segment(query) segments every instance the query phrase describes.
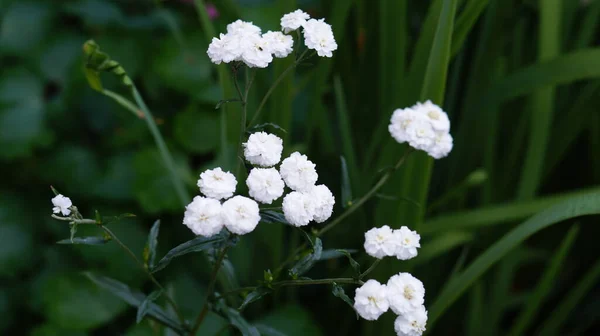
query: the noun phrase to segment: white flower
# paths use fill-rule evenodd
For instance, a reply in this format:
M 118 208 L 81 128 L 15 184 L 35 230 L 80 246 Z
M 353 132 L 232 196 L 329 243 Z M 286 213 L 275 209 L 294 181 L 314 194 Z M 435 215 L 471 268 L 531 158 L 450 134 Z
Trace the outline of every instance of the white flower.
M 430 122 L 426 120 L 414 120 L 408 125 L 406 129 L 406 133 L 408 138 L 408 142 L 411 147 L 428 152 L 432 145 L 434 144 L 436 135 L 434 130 Z
M 249 189 L 249 195 L 257 201 L 263 203 L 270 204 L 275 200 L 282 196 L 284 191 L 284 183 L 278 171 L 274 168 L 253 168 L 250 172 L 246 181 L 246 183 Z
M 324 19 L 317 20 L 311 19 L 304 24 L 304 33 L 305 43 L 308 48 L 316 50 L 319 56 L 332 57 L 332 52 L 337 49 L 337 44 L 335 40 L 331 26 L 323 21 Z
M 315 164 L 308 160 L 306 156 L 294 151 L 288 158 L 284 159 L 281 165 L 280 170 L 281 175 L 287 186 L 296 191 L 307 191 L 314 186 L 318 178 L 318 175 L 315 169 Z
M 265 68 L 273 61 L 273 57 L 268 47 L 268 43 L 264 38 L 259 35 L 250 35 L 246 36 L 243 36 L 243 42 L 240 43 L 242 50 L 241 60 L 249 67 Z
M 285 217 L 288 222 L 296 227 L 308 225 L 311 220 L 313 220 L 315 212 L 315 204 L 310 195 L 300 192 L 291 192 L 284 197 L 282 205 L 282 209 Z
M 69 209 L 72 205 L 70 198 L 66 197 L 61 194 L 58 195 L 51 199 L 53 205 L 54 205 L 53 209 L 53 213 L 62 213 L 63 216 L 67 216 L 71 214 L 71 210 Z
M 448 117 L 446 113 L 440 107 L 433 103 L 429 99 L 424 103 L 418 103 L 412 108 L 416 111 L 424 115 L 430 122 L 435 131 L 442 132 L 449 132 L 450 128 L 450 122 Z
M 390 307 L 396 314 L 404 314 L 417 309 L 424 304 L 425 289 L 422 282 L 408 273 L 400 273 L 393 276 L 387 281 L 388 299 Z
M 220 202 L 218 200 L 196 196 L 190 204 L 186 206 L 186 209 L 184 215 L 183 223 L 194 232 L 194 234 L 206 237 L 210 237 L 220 232 L 224 225 L 221 215 L 221 211 L 222 207 Z
M 406 142 L 410 139 L 407 134 L 407 129 L 413 121 L 418 120 L 425 120 L 425 116 L 411 108 L 406 108 L 404 109 L 396 109 L 393 113 L 391 118 L 391 122 L 388 128 L 389 131 L 392 136 L 397 142 L 402 143 Z
M 394 323 L 394 327 L 396 332 L 398 336 L 421 336 L 426 329 L 427 316 L 427 312 L 424 306 L 419 306 L 419 308 L 407 313 L 398 316 Z
M 397 258 L 401 260 L 406 260 L 414 258 L 418 253 L 416 248 L 420 248 L 420 235 L 416 231 L 412 231 L 405 226 L 403 226 L 399 229 L 394 231 L 394 240 L 398 242 L 399 245 L 395 253 Z
M 386 225 L 380 228 L 373 228 L 365 233 L 365 240 L 364 247 L 367 253 L 371 256 L 380 259 L 386 256 L 394 256 L 400 243 L 399 244 L 398 238 L 394 235 L 394 231 L 388 226 Z
M 281 19 L 281 24 L 282 30 L 286 33 L 293 31 L 303 26 L 310 17 L 308 14 L 299 9 L 295 11 L 284 15 Z
M 259 207 L 257 202 L 249 198 L 242 196 L 236 196 L 224 202 L 222 206 L 222 218 L 227 229 L 233 233 L 240 235 L 246 234 L 253 231 L 260 222 Z
M 333 195 L 327 186 L 323 185 L 317 185 L 310 189 L 310 195 L 315 205 L 314 221 L 318 223 L 322 223 L 331 217 L 333 211 L 333 207 L 335 203 L 335 199 Z
M 283 58 L 288 56 L 293 50 L 293 38 L 278 31 L 276 32 L 269 31 L 261 36 L 266 42 L 267 50 L 274 56 L 278 58 Z
M 389 304 L 387 298 L 387 293 L 386 286 L 381 284 L 375 280 L 371 279 L 364 283 L 360 288 L 356 289 L 354 307 L 357 313 L 366 320 L 376 320 L 389 309 Z
M 261 31 L 260 27 L 256 26 L 251 22 L 246 22 L 239 19 L 227 25 L 227 34 L 234 34 L 243 36 L 256 35 L 260 35 Z
M 428 154 L 434 158 L 439 159 L 445 157 L 449 154 L 453 147 L 453 140 L 452 136 L 448 133 L 439 133 L 439 131 L 436 135 L 433 146 L 429 151 Z
M 244 150 L 244 155 L 247 161 L 254 165 L 266 167 L 274 166 L 281 160 L 281 156 L 283 149 L 283 140 L 275 135 L 264 132 L 257 132 L 250 135 L 247 142 L 243 144 Z
M 219 200 L 222 199 L 226 199 L 232 196 L 235 191 L 237 183 L 234 175 L 229 172 L 225 172 L 219 167 L 211 170 L 207 170 L 201 174 L 197 184 L 203 194 L 208 197 Z

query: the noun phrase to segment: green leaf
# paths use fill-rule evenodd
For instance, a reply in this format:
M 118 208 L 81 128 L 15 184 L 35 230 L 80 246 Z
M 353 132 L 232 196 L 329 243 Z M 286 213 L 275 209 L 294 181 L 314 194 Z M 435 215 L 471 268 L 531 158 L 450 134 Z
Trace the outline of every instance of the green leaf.
M 274 123 L 269 123 L 271 122 L 267 123 L 264 123 L 254 126 L 247 131 L 249 133 L 253 133 L 259 131 L 263 131 L 268 127 L 273 128 L 277 130 L 284 132 L 282 133 L 287 133 L 287 131 L 285 129 L 278 125 Z
M 326 249 L 328 250 L 323 250 L 321 254 L 320 261 L 334 259 L 341 258 L 345 256 L 345 254 L 339 251 L 344 251 L 350 254 L 353 254 L 358 252 L 358 250 L 354 249 Z
M 469 33 L 472 29 L 483 11 L 487 6 L 490 0 L 469 0 L 459 17 L 457 18 L 452 38 L 452 42 L 451 57 L 457 54 L 464 43 Z
M 314 245 L 312 251 L 300 260 L 289 270 L 289 274 L 294 278 L 296 278 L 306 272 L 320 259 L 322 251 L 322 244 L 321 239 L 315 237 Z
M 342 182 L 342 207 L 346 208 L 347 207 L 352 205 L 352 187 L 351 187 L 347 164 L 345 159 L 342 155 L 340 158 L 341 162 Z
M 244 299 L 244 300 L 238 309 L 240 311 L 241 311 L 246 308 L 247 305 L 261 299 L 272 292 L 272 289 L 266 287 L 262 287 L 262 286 L 257 288 L 248 294 Z
M 103 245 L 110 241 L 110 239 L 106 239 L 105 237 L 101 237 L 92 236 L 88 237 L 76 237 L 72 239 L 66 239 L 58 241 L 57 244 L 66 244 L 87 245 Z
M 148 313 L 150 304 L 151 303 L 157 299 L 162 295 L 162 290 L 158 290 L 154 291 L 144 299 L 138 307 L 136 318 L 136 323 L 138 323 L 139 324 Z
M 342 205 L 345 207 L 349 206 L 349 203 L 352 199 L 352 183 L 356 183 L 360 180 L 358 177 L 358 166 L 356 158 L 355 147 L 352 141 L 352 135 L 351 122 L 342 83 L 340 78 L 337 74 L 334 78 L 334 89 L 336 101 L 336 108 L 338 120 L 338 127 L 340 133 L 343 157 L 342 158 Z
M 153 273 L 161 270 L 170 264 L 173 259 L 184 255 L 190 253 L 203 251 L 209 249 L 218 244 L 222 243 L 226 238 L 220 235 L 208 238 L 202 237 L 197 237 L 178 246 L 170 250 L 158 263 L 155 268 L 151 270 Z
M 353 269 L 355 273 L 355 277 L 357 278 L 360 276 L 361 272 L 360 268 L 360 264 L 352 257 L 350 252 L 345 250 L 338 249 L 337 251 L 341 253 L 347 257 L 349 261 L 351 266 Z
M 186 110 L 177 114 L 173 123 L 175 139 L 189 152 L 203 154 L 211 152 L 217 149 L 219 136 L 218 119 L 218 115 L 214 113 L 199 109 L 195 104 L 191 104 Z
M 96 26 L 104 26 L 118 24 L 125 20 L 118 6 L 110 2 L 95 0 L 85 0 L 69 4 L 65 7 L 66 11 L 77 16 L 81 17 L 86 24 Z
M 595 192 L 571 198 L 539 213 L 516 227 L 505 235 L 470 264 L 462 273 L 451 280 L 433 303 L 429 311 L 429 325 L 433 324 L 445 311 L 449 307 L 487 270 L 509 252 L 530 236 L 543 229 L 567 219 L 585 215 L 600 214 L 600 192 Z
M 291 225 L 285 218 L 285 216 L 280 212 L 275 211 L 271 210 L 261 210 L 260 213 L 261 218 L 261 222 L 266 223 L 279 223 L 287 225 Z
M 332 294 L 336 297 L 340 298 L 341 299 L 346 303 L 354 310 L 356 315 L 356 319 L 359 320 L 359 316 L 357 312 L 354 309 L 354 302 L 350 299 L 341 286 L 335 283 L 333 283 L 332 288 Z
M 126 285 L 116 280 L 107 277 L 99 276 L 86 272 L 85 275 L 94 283 L 101 288 L 108 291 L 130 305 L 138 308 L 146 297 L 143 293 L 131 291 L 131 289 Z M 158 322 L 167 326 L 172 329 L 182 333 L 185 329 L 179 322 L 172 319 L 169 314 L 156 304 L 150 302 L 148 309 L 146 314 Z M 89 310 L 84 309 L 85 313 Z
M 145 247 L 144 254 L 144 260 L 145 264 L 148 269 L 153 269 L 156 255 L 156 250 L 158 241 L 157 240 L 159 232 L 160 224 L 160 220 L 156 220 L 151 229 L 149 234 L 147 243 Z

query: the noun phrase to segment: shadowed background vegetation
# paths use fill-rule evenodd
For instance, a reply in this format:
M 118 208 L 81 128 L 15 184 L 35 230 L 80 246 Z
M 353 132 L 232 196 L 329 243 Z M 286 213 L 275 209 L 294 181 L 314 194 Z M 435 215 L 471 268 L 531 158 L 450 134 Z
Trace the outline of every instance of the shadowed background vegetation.
M 600 332 L 598 216 L 580 216 L 600 213 L 600 65 L 599 30 L 600 0 L 444 0 L 422 1 L 390 0 L 217 0 L 204 7 L 204 1 L 98 0 L 1 0 L 0 11 L 0 169 L 4 172 L 0 190 L 0 333 L 7 335 L 169 335 L 145 320 L 136 325 L 136 310 L 89 281 L 81 271 L 106 275 L 148 294 L 155 288 L 113 242 L 103 246 L 55 245 L 70 234 L 67 224 L 51 220 L 50 184 L 72 199 L 82 213 L 91 218 L 95 209 L 107 215 L 129 212 L 137 214 L 110 227 L 140 256 L 153 221 L 161 219 L 158 256 L 194 236 L 182 225 L 183 205 L 143 118 L 91 89 L 84 77 L 82 43 L 91 38 L 124 67 L 149 106 L 173 156 L 188 195 L 197 195 L 196 179 L 202 170 L 219 166 L 234 171 L 241 109 L 234 102 L 215 109 L 218 100 L 235 97 L 227 65 L 214 66 L 205 54 L 209 38 L 225 30 L 225 24 L 240 18 L 268 30 L 278 30 L 280 16 L 298 7 L 332 24 L 339 47 L 332 59 L 312 58 L 279 84 L 259 120 L 277 124 L 288 132 L 272 130 L 285 139 L 285 155 L 299 149 L 316 162 L 320 181 L 330 187 L 338 200 L 333 218 L 344 211 L 344 201 L 361 197 L 407 148 L 394 142 L 386 128 L 393 110 L 431 98 L 451 116 L 455 148 L 447 158 L 434 162 L 421 153 L 412 156 L 375 198 L 323 237 L 324 249 L 342 248 L 359 250 L 354 256 L 365 270 L 372 261 L 362 250 L 364 232 L 374 226 L 408 226 L 422 233 L 420 256 L 409 262 L 385 260 L 372 275 L 382 281 L 398 271 L 409 271 L 424 282 L 429 313 L 428 335 L 573 335 Z M 246 320 L 271 327 L 284 335 L 393 335 L 393 313 L 388 313 L 377 322 L 357 321 L 351 308 L 331 294 L 330 286 L 283 289 L 243 309 Z M 237 284 L 255 286 L 267 269 L 275 270 L 303 239 L 295 229 L 265 222 L 228 252 Z M 156 274 L 191 320 L 199 313 L 205 296 L 211 266 L 197 253 L 174 260 L 169 269 Z M 294 60 L 277 58 L 268 69 L 259 71 L 248 101 L 250 119 L 271 83 Z M 347 258 L 322 260 L 305 275 L 312 278 L 352 276 Z M 210 314 L 198 335 L 234 335 L 238 333 L 216 314 Z M 129 97 L 115 76 L 105 75 L 104 86 Z M 98 232 L 80 227 L 79 235 Z M 344 286 L 351 298 L 354 286 Z

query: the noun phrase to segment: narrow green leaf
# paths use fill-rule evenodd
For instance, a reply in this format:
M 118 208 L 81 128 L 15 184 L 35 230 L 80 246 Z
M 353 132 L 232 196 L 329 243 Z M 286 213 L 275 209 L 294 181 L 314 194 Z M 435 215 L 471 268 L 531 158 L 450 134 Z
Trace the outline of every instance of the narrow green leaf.
M 77 237 L 70 239 L 66 239 L 58 241 L 57 244 L 65 244 L 86 245 L 103 245 L 110 241 L 110 239 L 107 239 L 103 237 L 89 236 L 91 237 Z
M 322 250 L 322 244 L 321 239 L 315 238 L 313 249 L 309 254 L 305 256 L 294 265 L 289 271 L 292 278 L 296 278 L 311 269 L 314 264 L 321 258 Z
M 103 92 L 103 87 L 101 81 L 100 76 L 98 72 L 92 69 L 86 68 L 84 68 L 84 73 L 90 87 L 95 90 L 99 92 Z
M 173 259 L 189 253 L 203 251 L 209 249 L 218 244 L 223 242 L 226 238 L 220 235 L 208 238 L 202 237 L 197 237 L 178 246 L 172 249 L 160 260 L 156 266 L 152 271 L 153 273 L 161 270 L 167 266 Z
M 351 196 L 346 200 L 343 199 L 343 205 L 348 205 L 347 201 L 352 199 L 351 198 L 352 183 L 356 183 L 359 181 L 358 174 L 358 167 L 355 150 L 356 147 L 353 143 L 352 138 L 351 122 L 342 83 L 338 74 L 334 78 L 334 87 L 338 125 L 341 141 L 343 158 L 342 167 L 342 177 L 343 181 L 342 188 L 342 197 L 349 195 L 344 195 L 344 189 Z
M 567 219 L 585 215 L 600 214 L 600 191 L 579 196 L 573 197 L 539 213 L 516 227 L 505 235 L 476 259 L 458 276 L 449 282 L 447 286 L 436 299 L 430 308 L 429 321 L 429 325 L 432 325 L 445 311 L 449 307 L 487 270 L 510 251 L 532 235 L 543 229 Z
M 513 325 L 510 331 L 507 335 L 511 336 L 515 336 L 524 334 L 530 325 L 535 319 L 538 311 L 544 303 L 546 297 L 555 283 L 564 262 L 570 249 L 573 244 L 578 233 L 578 226 L 573 226 L 569 231 L 555 254 L 552 258 L 544 273 L 529 298 L 526 305 L 518 315 L 517 321 Z
M 415 258 L 413 262 L 416 265 L 424 264 L 433 259 L 469 242 L 475 237 L 472 233 L 459 231 L 457 232 L 445 232 L 434 239 L 433 240 L 423 244 L 419 252 L 419 258 Z
M 281 131 L 284 133 L 287 133 L 287 131 L 282 127 L 274 123 L 269 123 L 271 122 L 267 123 L 264 123 L 254 126 L 247 131 L 249 133 L 253 133 L 257 131 L 262 131 L 266 129 L 268 127 Z
M 160 220 L 156 220 L 150 231 L 144 253 L 145 264 L 148 269 L 153 269 L 156 255 L 156 250 L 158 241 L 157 240 L 159 232 L 160 224 Z
M 320 261 L 334 259 L 345 257 L 345 254 L 339 251 L 345 251 L 346 253 L 353 254 L 358 252 L 358 250 L 352 249 L 342 249 L 344 250 L 338 249 L 328 249 L 322 251 Z
M 143 300 L 139 306 L 137 312 L 136 319 L 136 323 L 138 323 L 139 324 L 148 313 L 149 309 L 151 303 L 157 299 L 162 294 L 162 290 L 156 290 L 158 291 L 154 291 Z
M 467 322 L 465 336 L 478 336 L 482 334 L 482 330 L 485 330 L 482 326 L 484 318 L 483 314 L 485 310 L 483 300 L 483 285 L 481 281 L 475 284 L 471 290 L 469 297 L 469 306 L 467 312 Z
M 261 299 L 272 292 L 272 289 L 265 287 L 261 286 L 249 293 L 244 299 L 244 300 L 238 309 L 240 311 L 245 310 L 246 306 L 252 303 Z
M 490 0 L 468 0 L 461 14 L 457 19 L 452 38 L 452 43 L 451 56 L 456 55 L 464 43 L 468 35 L 474 26 L 481 14 L 487 6 Z
M 261 210 L 260 213 L 261 218 L 261 222 L 266 223 L 279 223 L 287 225 L 291 225 L 285 218 L 284 214 L 283 213 L 271 210 Z
M 347 164 L 345 159 L 342 155 L 340 158 L 341 162 L 342 184 L 342 207 L 346 208 L 352 205 L 352 187 L 351 187 Z
M 341 286 L 336 283 L 332 283 L 332 294 L 336 297 L 340 298 L 341 299 L 346 303 L 354 310 L 356 315 L 356 319 L 359 320 L 359 316 L 357 312 L 354 309 L 354 302 L 350 299 Z
M 339 249 L 337 250 L 340 254 L 341 253 L 347 257 L 349 261 L 351 266 L 353 269 L 355 273 L 355 277 L 358 278 L 361 274 L 360 265 L 351 255 L 349 251 Z

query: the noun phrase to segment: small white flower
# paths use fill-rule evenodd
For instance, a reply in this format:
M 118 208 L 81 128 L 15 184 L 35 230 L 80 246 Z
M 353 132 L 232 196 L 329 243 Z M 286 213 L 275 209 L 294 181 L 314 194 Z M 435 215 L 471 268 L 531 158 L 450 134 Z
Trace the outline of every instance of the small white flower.
M 296 191 L 307 191 L 314 186 L 318 178 L 318 175 L 315 169 L 315 164 L 307 159 L 306 155 L 303 155 L 297 152 L 293 152 L 288 158 L 284 159 L 281 165 L 280 170 L 281 175 L 288 187 Z
M 200 189 L 200 192 L 207 197 L 219 200 L 222 199 L 226 199 L 232 196 L 235 191 L 237 183 L 234 175 L 229 172 L 225 172 L 219 167 L 211 170 L 207 170 L 201 174 L 197 184 Z
M 332 52 L 337 49 L 337 44 L 335 40 L 331 26 L 323 21 L 324 19 L 317 20 L 311 19 L 304 24 L 304 37 L 306 46 L 310 49 L 316 50 L 318 55 L 323 57 L 332 57 Z
M 420 248 L 420 235 L 415 231 L 411 231 L 407 226 L 403 226 L 399 229 L 394 231 L 394 240 L 398 242 L 399 245 L 395 253 L 397 258 L 401 260 L 407 260 L 416 257 L 418 253 L 416 248 Z
M 428 100 L 424 103 L 418 103 L 412 108 L 416 111 L 423 114 L 430 122 L 434 130 L 440 132 L 450 132 L 450 122 L 447 114 L 440 107 Z
M 221 211 L 222 207 L 220 202 L 218 200 L 196 196 L 190 204 L 186 206 L 186 209 L 184 215 L 183 223 L 194 232 L 194 234 L 206 237 L 210 237 L 220 232 L 224 225 L 221 215 Z
M 262 203 L 269 204 L 283 195 L 285 185 L 278 171 L 274 168 L 253 168 L 250 172 L 246 181 L 246 183 L 249 189 L 249 195 L 257 201 Z
M 364 247 L 367 253 L 371 256 L 380 259 L 386 256 L 394 256 L 400 243 L 399 244 L 398 238 L 394 235 L 394 231 L 388 226 L 386 225 L 380 228 L 373 228 L 365 233 L 365 240 Z
M 404 314 L 417 309 L 424 304 L 425 289 L 422 282 L 408 273 L 400 273 L 393 276 L 387 281 L 388 299 L 390 307 L 396 314 Z
M 389 309 L 389 304 L 387 298 L 387 293 L 386 286 L 381 284 L 375 280 L 371 279 L 364 283 L 360 288 L 356 289 L 354 307 L 357 313 L 366 320 L 376 320 Z
M 62 213 L 63 216 L 67 216 L 71 214 L 71 210 L 69 209 L 72 205 L 70 198 L 66 197 L 61 194 L 58 195 L 51 199 L 53 205 L 54 205 L 53 209 L 53 213 Z
M 407 134 L 407 129 L 413 121 L 418 120 L 425 120 L 425 116 L 421 113 L 419 113 L 411 108 L 407 108 L 403 109 L 397 109 L 393 112 L 388 130 L 392 136 L 397 142 L 402 143 L 409 141 L 409 138 Z
M 288 222 L 296 227 L 308 225 L 311 220 L 313 220 L 315 213 L 315 204 L 310 195 L 300 192 L 291 192 L 284 197 L 282 205 L 282 209 L 285 217 Z
M 399 315 L 395 321 L 394 326 L 396 332 L 398 336 L 421 336 L 426 329 L 427 316 L 427 312 L 424 306 L 419 306 L 419 308 L 405 314 Z
M 283 58 L 288 56 L 293 50 L 293 38 L 278 31 L 276 32 L 269 31 L 261 36 L 266 42 L 266 44 L 268 51 L 278 58 Z
M 453 140 L 452 136 L 448 133 L 437 133 L 435 138 L 434 143 L 428 153 L 431 156 L 436 159 L 440 159 L 447 156 L 453 148 Z
M 333 207 L 335 203 L 335 199 L 333 195 L 327 186 L 323 185 L 317 185 L 310 189 L 309 193 L 315 205 L 315 209 L 314 218 L 315 222 L 320 223 L 324 222 L 331 217 L 333 211 Z
M 410 146 L 416 149 L 421 150 L 428 152 L 432 145 L 434 144 L 436 135 L 434 130 L 430 122 L 426 120 L 413 120 L 410 124 L 406 129 L 406 133 L 408 138 L 408 142 Z
M 251 22 L 246 22 L 239 19 L 227 25 L 227 34 L 235 34 L 244 36 L 253 35 L 260 35 L 261 31 L 260 27 L 256 26 Z
M 293 31 L 303 26 L 310 17 L 308 14 L 299 9 L 295 11 L 282 16 L 280 23 L 281 23 L 282 30 L 286 33 Z
M 260 219 L 258 202 L 243 196 L 236 196 L 224 202 L 222 206 L 222 216 L 224 223 L 228 230 L 235 234 L 242 235 L 253 231 L 259 223 Z
M 242 53 L 241 60 L 249 67 L 265 68 L 273 61 L 273 57 L 268 47 L 268 43 L 264 38 L 259 35 L 249 35 L 243 37 L 242 48 Z
M 247 142 L 243 144 L 244 150 L 244 155 L 247 161 L 254 165 L 265 167 L 275 166 L 281 160 L 281 156 L 283 149 L 283 140 L 275 135 L 264 132 L 257 132 L 250 135 Z

